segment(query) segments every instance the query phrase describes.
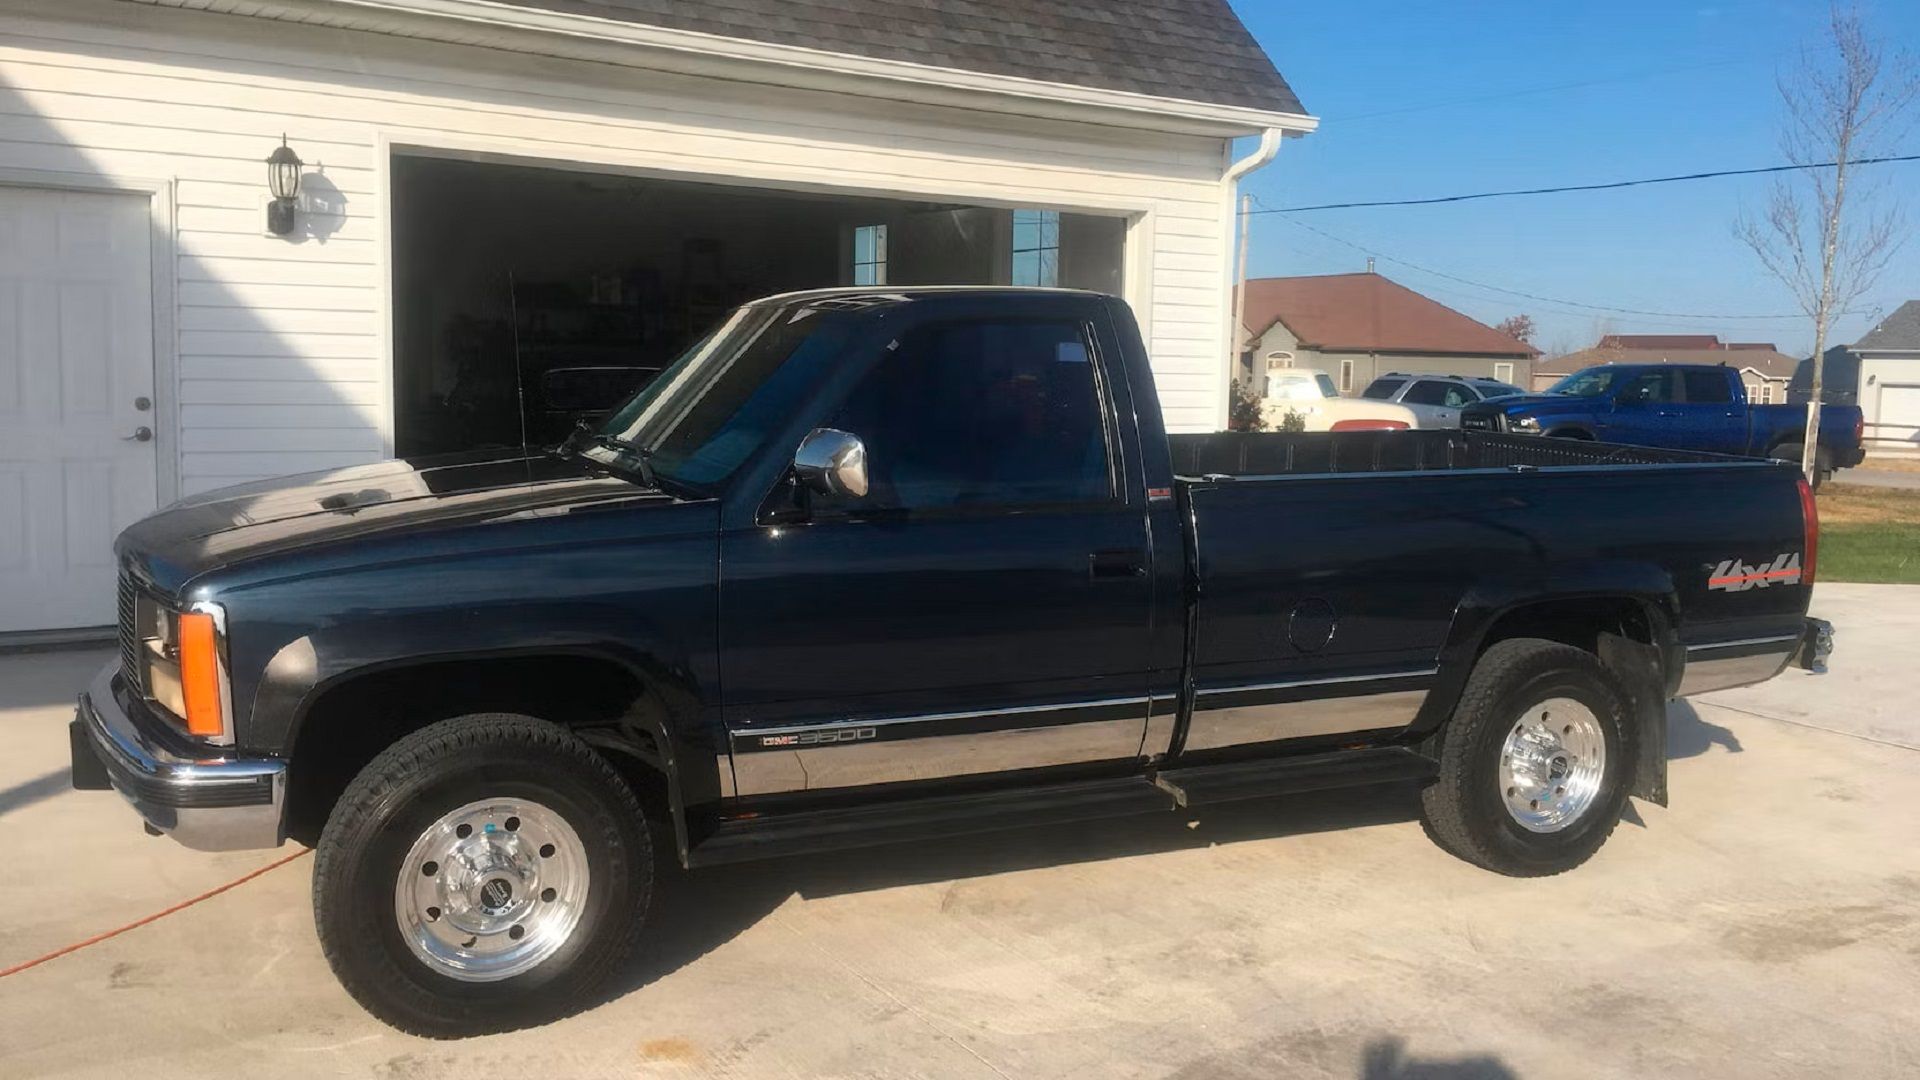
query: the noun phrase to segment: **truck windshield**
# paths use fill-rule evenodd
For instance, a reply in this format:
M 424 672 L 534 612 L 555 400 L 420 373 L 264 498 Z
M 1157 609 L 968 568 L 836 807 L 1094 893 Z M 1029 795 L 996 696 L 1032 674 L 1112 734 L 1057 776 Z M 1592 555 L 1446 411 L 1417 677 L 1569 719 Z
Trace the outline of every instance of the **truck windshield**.
M 1620 373 L 1615 368 L 1594 368 L 1571 375 L 1550 387 L 1548 393 L 1582 397 L 1597 397 L 1605 395 L 1615 383 Z
M 579 453 L 614 468 L 701 491 L 726 482 L 765 440 L 774 426 L 787 420 L 845 346 L 851 328 L 844 314 L 816 309 L 750 305 L 736 310 L 719 328 L 686 351 L 607 419 Z

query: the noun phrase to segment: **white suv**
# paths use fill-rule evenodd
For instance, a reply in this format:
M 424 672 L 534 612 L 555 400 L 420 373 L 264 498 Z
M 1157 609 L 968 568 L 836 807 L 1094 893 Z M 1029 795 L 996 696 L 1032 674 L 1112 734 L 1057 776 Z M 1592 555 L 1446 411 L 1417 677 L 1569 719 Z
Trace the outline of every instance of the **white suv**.
M 1525 393 L 1519 387 L 1491 378 L 1392 372 L 1375 379 L 1361 394 L 1361 398 L 1400 404 L 1419 416 L 1421 428 L 1456 428 L 1460 424 L 1460 408 L 1485 399 Z

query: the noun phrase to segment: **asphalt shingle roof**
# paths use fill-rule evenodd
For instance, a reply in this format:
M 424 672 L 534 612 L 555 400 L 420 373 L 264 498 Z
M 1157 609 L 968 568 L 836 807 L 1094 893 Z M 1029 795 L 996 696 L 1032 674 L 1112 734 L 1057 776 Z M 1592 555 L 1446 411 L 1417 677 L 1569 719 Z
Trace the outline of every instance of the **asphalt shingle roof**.
M 1358 351 L 1530 357 L 1539 352 L 1522 342 L 1375 273 L 1251 279 L 1246 283 L 1245 328 L 1253 335 L 1262 335 L 1277 321 L 1283 322 L 1304 347 L 1327 351 Z
M 1857 351 L 1869 351 L 1881 349 L 1920 350 L 1920 300 L 1908 300 L 1852 346 Z
M 513 6 L 590 16 L 779 45 L 1207 103 L 1299 114 L 1306 110 L 1225 0 L 1125 0 L 1091 3 L 1080 0 L 710 0 L 508 0 Z

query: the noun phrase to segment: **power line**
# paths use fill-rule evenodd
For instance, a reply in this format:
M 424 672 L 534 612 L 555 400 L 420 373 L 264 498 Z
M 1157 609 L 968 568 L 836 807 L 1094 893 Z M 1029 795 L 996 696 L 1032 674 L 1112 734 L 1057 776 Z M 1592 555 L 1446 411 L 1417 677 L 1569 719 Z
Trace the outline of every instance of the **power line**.
M 1718 178 L 1769 174 L 1838 167 L 1838 161 L 1806 164 L 1792 164 L 1744 169 L 1710 171 L 1689 174 L 1598 183 L 1497 191 L 1424 198 L 1349 202 L 1251 210 L 1251 214 L 1290 214 L 1339 209 L 1432 205 L 1498 198 L 1606 190 Z M 1853 159 L 1846 163 L 1854 166 L 1920 161 L 1920 154 Z
M 1288 220 L 1289 224 L 1374 257 L 1406 267 L 1415 271 L 1481 289 L 1542 303 L 1577 309 L 1583 312 L 1594 312 L 1697 321 L 1788 320 L 1805 318 L 1804 314 L 1734 314 L 1670 312 L 1599 305 L 1541 295 L 1478 281 L 1428 267 L 1378 251 L 1298 221 Z M 1855 311 L 1840 314 L 1860 314 Z

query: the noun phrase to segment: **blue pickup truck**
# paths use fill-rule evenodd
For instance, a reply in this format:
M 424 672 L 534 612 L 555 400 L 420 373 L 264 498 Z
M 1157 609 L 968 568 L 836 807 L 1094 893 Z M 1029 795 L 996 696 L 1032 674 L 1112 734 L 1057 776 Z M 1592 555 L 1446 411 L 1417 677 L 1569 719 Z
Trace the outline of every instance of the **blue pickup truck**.
M 1491 399 L 1462 409 L 1460 425 L 1465 430 L 1518 433 L 1798 461 L 1802 459 L 1806 410 L 1802 405 L 1755 404 L 1749 401 L 1737 369 L 1721 365 L 1615 364 L 1589 368 L 1570 375 L 1544 393 Z M 1817 453 L 1819 479 L 1827 479 L 1836 468 L 1852 467 L 1862 461 L 1862 411 L 1856 406 L 1826 405 L 1822 410 Z

